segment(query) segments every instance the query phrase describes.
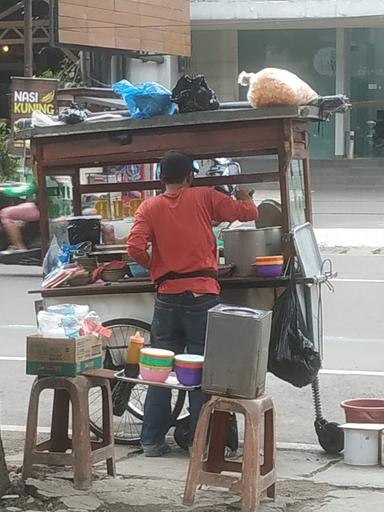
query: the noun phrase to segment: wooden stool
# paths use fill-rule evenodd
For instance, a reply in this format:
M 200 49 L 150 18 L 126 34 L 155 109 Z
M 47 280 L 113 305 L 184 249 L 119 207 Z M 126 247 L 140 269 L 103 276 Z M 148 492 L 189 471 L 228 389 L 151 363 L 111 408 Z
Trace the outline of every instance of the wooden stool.
M 241 495 L 242 507 L 242 512 L 254 512 L 258 510 L 261 493 L 266 489 L 268 497 L 275 498 L 276 471 L 275 466 L 276 447 L 274 427 L 274 409 L 272 399 L 266 396 L 253 400 L 234 399 L 223 397 L 213 397 L 203 406 L 197 426 L 189 467 L 184 496 L 184 505 L 193 505 L 197 486 L 201 484 L 227 488 Z M 245 419 L 243 462 L 227 461 L 224 457 L 225 443 L 229 413 L 236 413 L 243 414 Z M 264 462 L 260 465 L 260 432 L 262 423 L 264 423 Z M 222 471 L 240 473 L 240 477 L 221 475 Z M 208 442 L 208 453 L 206 454 L 207 440 Z
M 32 387 L 28 412 L 22 479 L 26 479 L 31 475 L 33 465 L 40 464 L 59 466 L 72 466 L 74 474 L 74 488 L 82 490 L 86 490 L 92 486 L 92 464 L 103 460 L 107 460 L 107 473 L 112 476 L 116 476 L 115 467 L 114 442 L 111 387 L 108 379 L 86 376 L 75 377 L 37 377 Z M 54 389 L 54 394 L 50 440 L 36 445 L 39 401 L 41 392 L 46 389 Z M 89 403 L 88 399 L 89 390 L 94 387 L 100 387 L 102 392 L 103 438 L 101 442 L 91 442 L 90 435 Z M 69 402 L 72 402 L 72 439 L 68 437 L 69 417 Z M 71 448 L 71 453 L 65 453 Z

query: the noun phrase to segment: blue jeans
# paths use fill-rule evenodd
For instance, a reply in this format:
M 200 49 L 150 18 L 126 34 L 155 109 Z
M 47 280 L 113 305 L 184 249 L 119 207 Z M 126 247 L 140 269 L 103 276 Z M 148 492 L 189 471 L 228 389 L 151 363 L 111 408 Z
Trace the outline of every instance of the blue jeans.
M 171 350 L 178 354 L 186 352 L 200 355 L 204 355 L 205 338 L 208 310 L 219 303 L 219 296 L 208 294 L 196 297 L 190 292 L 185 292 L 181 294 L 158 294 L 155 304 L 151 335 L 151 347 Z M 144 417 L 141 436 L 141 441 L 144 446 L 157 445 L 163 444 L 167 433 L 171 425 L 171 390 L 161 388 L 149 385 L 144 407 Z M 208 397 L 200 391 L 194 391 L 189 393 L 191 428 L 191 440 L 192 440 L 201 408 Z

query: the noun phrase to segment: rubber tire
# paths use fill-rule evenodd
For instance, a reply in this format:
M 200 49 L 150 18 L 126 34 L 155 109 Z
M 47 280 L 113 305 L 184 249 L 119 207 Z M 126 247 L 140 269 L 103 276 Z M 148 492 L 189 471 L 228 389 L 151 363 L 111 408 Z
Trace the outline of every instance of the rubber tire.
M 344 448 L 344 432 L 339 428 L 339 424 L 334 422 L 328 422 L 323 419 L 315 419 L 315 428 L 318 438 L 320 445 L 326 453 L 333 455 L 339 454 Z
M 124 326 L 129 326 L 150 332 L 151 326 L 149 323 L 134 319 L 120 318 L 107 321 L 103 323 L 103 326 L 111 328 L 123 325 Z M 180 391 L 173 409 L 171 419 L 171 426 L 175 426 L 178 421 L 178 418 L 183 408 L 186 395 L 185 391 Z M 130 439 L 120 436 L 115 436 L 115 444 L 122 445 L 129 445 L 136 446 L 140 444 L 140 438 Z M 103 432 L 101 428 L 92 421 L 90 423 L 90 430 L 99 438 L 103 438 Z M 129 402 L 127 409 L 128 409 L 129 413 L 139 420 L 143 421 L 143 411 L 139 412 L 136 408 L 130 407 Z M 113 382 L 110 383 L 113 387 Z M 179 420 L 182 421 L 186 418 Z

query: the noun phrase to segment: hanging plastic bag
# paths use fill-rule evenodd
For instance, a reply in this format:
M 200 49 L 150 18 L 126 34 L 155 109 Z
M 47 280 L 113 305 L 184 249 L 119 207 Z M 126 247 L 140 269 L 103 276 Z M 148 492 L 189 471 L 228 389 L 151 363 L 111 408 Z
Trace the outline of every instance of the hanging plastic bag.
M 195 77 L 190 77 L 188 74 L 181 77 L 172 91 L 172 101 L 178 105 L 179 112 L 182 113 L 200 111 L 215 110 L 219 109 L 219 102 L 214 91 L 210 89 L 203 75 L 198 75 Z
M 56 269 L 61 265 L 60 257 L 62 256 L 62 252 L 57 240 L 56 236 L 53 236 L 52 240 L 51 240 L 49 248 L 44 258 L 43 263 L 43 275 L 46 276 Z
M 297 294 L 296 283 L 292 272 L 290 283 L 288 287 L 277 300 L 273 309 L 272 323 L 269 350 L 268 370 L 273 373 L 276 377 L 288 382 L 295 386 L 300 388 L 312 383 L 316 378 L 321 367 L 321 359 L 319 353 L 315 351 L 313 342 L 309 339 L 301 308 Z
M 286 70 L 274 68 L 266 68 L 255 74 L 253 73 L 241 72 L 238 78 L 238 83 L 243 86 L 249 86 L 247 97 L 252 107 L 257 108 L 279 106 L 295 106 L 306 105 L 312 102 L 318 98 L 318 94 L 306 83 L 294 74 Z
M 132 119 L 146 119 L 151 118 L 157 115 L 172 115 L 176 113 L 176 109 L 171 100 L 171 92 L 163 86 L 155 82 L 147 82 L 134 85 L 125 79 L 113 84 L 112 88 L 115 93 L 123 98 L 127 105 Z

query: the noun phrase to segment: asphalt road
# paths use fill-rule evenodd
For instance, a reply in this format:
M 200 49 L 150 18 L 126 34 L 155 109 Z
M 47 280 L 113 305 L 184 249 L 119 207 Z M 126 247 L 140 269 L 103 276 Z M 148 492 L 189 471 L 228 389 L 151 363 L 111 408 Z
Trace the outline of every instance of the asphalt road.
M 370 250 L 360 249 L 344 254 L 323 254 L 324 257 L 330 257 L 339 277 L 334 281 L 335 293 L 324 290 L 323 298 L 325 323 L 324 354 L 324 369 L 320 377 L 322 401 L 325 416 L 328 420 L 342 422 L 344 417 L 339 403 L 344 399 L 365 396 L 378 396 L 382 393 L 384 350 L 384 322 L 383 307 L 384 279 L 384 256 L 372 254 Z M 40 279 L 37 269 L 35 275 L 9 275 L 13 268 L 0 268 L 0 288 L 2 295 L 0 317 L 0 422 L 4 429 L 22 430 L 25 425 L 29 389 L 33 378 L 25 375 L 25 335 L 35 332 L 34 319 L 34 296 L 28 295 L 28 290 L 39 287 Z M 316 443 L 313 425 L 314 416 L 311 395 L 311 388 L 297 389 L 269 375 L 268 388 L 275 400 L 278 418 L 278 441 L 292 443 Z M 43 398 L 39 423 L 43 427 L 49 424 L 48 402 L 50 398 L 48 394 Z M 21 271 L 29 273 L 29 268 Z

